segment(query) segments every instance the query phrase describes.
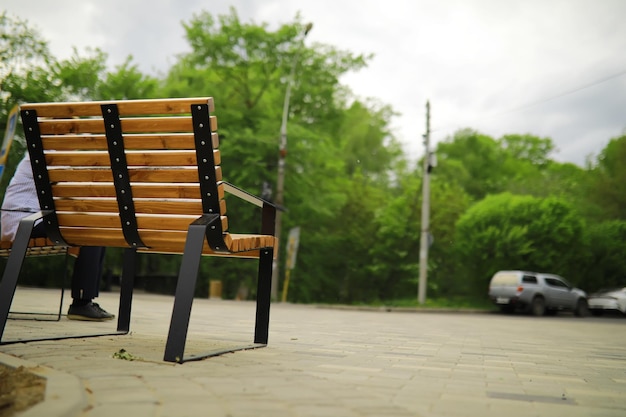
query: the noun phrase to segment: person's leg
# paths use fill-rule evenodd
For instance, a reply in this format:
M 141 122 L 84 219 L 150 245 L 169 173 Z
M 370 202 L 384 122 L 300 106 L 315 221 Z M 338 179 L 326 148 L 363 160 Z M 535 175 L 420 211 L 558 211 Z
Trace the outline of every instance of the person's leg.
M 82 300 L 88 302 L 97 297 L 99 293 L 99 286 L 102 273 L 102 267 L 105 251 L 104 247 L 81 247 L 79 254 L 75 262 L 72 277 L 72 298 L 75 300 Z
M 102 321 L 114 318 L 114 315 L 109 313 L 104 310 L 97 304 L 91 301 L 99 295 L 99 287 L 102 273 L 105 251 L 105 247 L 81 247 L 79 254 L 75 262 L 72 277 L 72 294 L 73 302 L 68 311 L 68 318 L 78 320 Z M 31 237 L 46 237 L 45 227 L 42 221 L 33 228 L 31 233 Z
M 81 247 L 79 254 L 75 262 L 72 277 L 72 294 L 73 302 L 68 312 L 68 318 L 80 320 L 95 320 L 95 321 L 112 319 L 114 315 L 110 314 L 101 308 L 96 304 L 91 301 L 98 296 L 105 250 L 103 247 Z

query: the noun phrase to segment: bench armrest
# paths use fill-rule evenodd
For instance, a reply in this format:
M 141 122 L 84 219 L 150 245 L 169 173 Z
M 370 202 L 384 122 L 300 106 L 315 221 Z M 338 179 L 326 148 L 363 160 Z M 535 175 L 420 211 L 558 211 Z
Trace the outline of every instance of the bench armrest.
M 246 191 L 227 182 L 223 181 L 222 184 L 224 187 L 224 191 L 259 207 L 263 207 L 264 205 L 268 205 L 273 207 L 278 210 L 282 211 L 286 211 L 285 207 L 278 205 L 256 196 Z

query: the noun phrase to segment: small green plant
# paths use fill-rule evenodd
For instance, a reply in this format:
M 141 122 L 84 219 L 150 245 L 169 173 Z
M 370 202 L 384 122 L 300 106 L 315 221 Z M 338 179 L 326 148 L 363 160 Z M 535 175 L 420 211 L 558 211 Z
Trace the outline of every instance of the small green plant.
M 117 352 L 115 352 L 112 356 L 113 358 L 118 359 L 130 361 L 142 360 L 142 358 L 133 355 L 122 348 Z

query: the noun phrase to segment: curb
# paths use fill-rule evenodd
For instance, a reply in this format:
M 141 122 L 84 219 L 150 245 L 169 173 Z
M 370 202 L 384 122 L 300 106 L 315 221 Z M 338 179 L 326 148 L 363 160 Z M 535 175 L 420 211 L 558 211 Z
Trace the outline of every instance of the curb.
M 354 306 L 344 305 L 322 304 L 316 304 L 315 307 L 322 309 L 350 310 L 359 311 L 386 312 L 422 313 L 440 313 L 445 314 L 449 313 L 460 314 L 492 314 L 496 311 L 485 309 L 475 309 L 453 308 L 439 308 L 417 307 L 401 307 L 379 306 Z
M 87 398 L 85 393 L 85 389 L 80 379 L 72 375 L 39 365 L 33 362 L 14 357 L 6 354 L 0 353 L 0 363 L 14 369 L 22 366 L 31 373 L 46 379 L 46 388 L 44 400 L 30 408 L 19 414 L 20 417 L 36 417 L 40 416 L 53 417 L 66 417 L 77 416 L 84 410 L 87 405 Z

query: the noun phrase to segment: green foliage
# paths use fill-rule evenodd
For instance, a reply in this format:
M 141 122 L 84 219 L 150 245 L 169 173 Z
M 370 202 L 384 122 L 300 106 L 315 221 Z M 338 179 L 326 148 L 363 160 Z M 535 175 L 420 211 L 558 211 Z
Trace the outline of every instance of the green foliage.
M 530 135 L 509 134 L 504 136 L 499 140 L 507 154 L 514 159 L 525 161 L 537 166 L 541 166 L 546 165 L 549 161 L 549 154 L 554 150 L 554 146 L 550 138 L 540 138 Z
M 61 91 L 59 99 L 87 100 L 94 99 L 102 82 L 101 78 L 106 68 L 105 62 L 107 57 L 105 53 L 97 49 L 93 50 L 89 49 L 85 50 L 86 56 L 81 56 L 75 48 L 72 57 L 62 61 L 53 63 L 48 70 L 50 78 L 60 87 Z
M 24 261 L 20 275 L 19 285 L 49 288 L 59 288 L 63 287 L 68 288 L 70 284 L 70 269 L 66 270 L 66 261 L 70 261 L 74 258 L 67 260 L 63 254 L 58 256 L 27 257 Z M 0 258 L 0 270 L 4 271 L 7 262 L 7 258 Z
M 138 357 L 134 355 L 122 348 L 118 351 L 113 353 L 112 358 L 117 359 L 129 361 L 135 361 L 140 360 L 138 361 L 144 360 L 140 357 Z
M 502 150 L 497 141 L 489 137 L 470 130 L 464 130 L 456 133 L 454 137 L 438 144 L 436 152 L 438 157 L 439 166 L 437 175 L 447 182 L 455 183 L 462 187 L 473 198 L 478 200 L 491 193 L 496 193 L 504 191 L 505 179 L 512 176 L 510 169 L 505 163 Z
M 585 271 L 585 277 L 581 282 L 581 286 L 588 291 L 596 291 L 602 288 L 609 288 L 622 286 L 626 286 L 626 244 L 626 221 L 620 220 L 612 220 L 593 225 L 588 229 L 589 239 L 589 257 L 588 266 Z
M 393 195 L 389 196 L 387 202 L 377 209 L 374 219 L 375 231 L 375 244 L 370 248 L 371 262 L 369 269 L 374 282 L 379 282 L 380 292 L 380 299 L 387 300 L 404 294 L 417 288 L 417 277 L 419 268 L 418 259 L 420 231 L 421 183 L 420 178 L 413 173 L 409 173 L 401 178 L 399 184 Z
M 507 193 L 490 196 L 468 209 L 458 221 L 456 227 L 456 246 L 466 271 L 468 285 L 467 292 L 484 291 L 490 277 L 498 270 L 511 269 L 551 272 L 565 276 L 574 283 L 581 282 L 580 267 L 586 244 L 584 233 L 585 225 L 582 219 L 567 202 L 561 199 L 553 197 L 542 199 L 529 196 L 518 196 Z
M 342 118 L 336 136 L 347 174 L 351 176 L 357 171 L 372 175 L 386 175 L 385 169 L 390 166 L 401 155 L 401 150 L 397 143 L 393 140 L 388 128 L 393 111 L 389 106 L 382 105 L 376 108 L 369 108 L 360 102 L 354 101 L 350 107 L 346 109 Z
M 29 26 L 27 21 L 17 17 L 9 16 L 5 10 L 0 15 L 0 60 L 3 64 L 2 73 L 2 78 L 15 70 L 19 62 L 24 65 L 39 61 L 44 62 L 48 59 L 49 55 L 48 47 L 46 42 L 40 38 L 40 34 Z
M 373 233 L 370 220 L 383 200 L 380 189 L 388 180 L 390 165 L 400 154 L 400 148 L 390 134 L 388 126 L 392 111 L 386 106 L 370 106 L 355 100 L 347 108 L 345 91 L 340 87 L 339 76 L 364 66 L 366 58 L 321 45 L 306 47 L 302 35 L 304 27 L 299 18 L 272 31 L 264 24 L 243 24 L 233 9 L 229 15 L 215 17 L 204 11 L 184 24 L 191 49 L 169 73 L 164 88 L 168 95 L 215 95 L 220 123 L 220 135 L 225 179 L 255 193 L 260 193 L 264 183 L 276 183 L 278 139 L 286 87 L 291 70 L 295 71 L 289 110 L 288 138 L 289 152 L 286 161 L 286 178 L 284 202 L 288 209 L 283 221 L 283 230 L 300 225 L 302 234 L 297 271 L 293 275 L 290 300 L 311 301 L 320 299 L 345 300 L 361 297 L 367 286 L 362 285 L 366 272 L 365 264 Z M 232 231 L 258 228 L 250 208 L 228 199 Z M 254 288 L 254 282 L 240 282 L 243 273 L 238 265 L 225 266 L 215 263 L 212 273 L 224 278 L 226 292 L 230 293 L 240 285 Z M 280 246 L 286 248 L 285 239 Z
M 18 18 L 9 16 L 5 11 L 0 16 L 0 132 L 4 133 L 9 112 L 15 105 L 27 100 L 38 101 L 49 101 L 57 97 L 59 90 L 57 83 L 53 82 L 44 68 L 52 59 L 49 53 L 47 43 L 41 38 L 39 33 L 30 27 L 26 21 Z M 11 148 L 0 185 L 0 197 L 4 196 L 4 191 L 24 151 L 24 147 L 20 140 L 22 136 L 21 124 L 17 124 L 16 137 Z
M 116 67 L 116 71 L 107 73 L 105 78 L 99 85 L 99 89 L 93 97 L 102 100 L 136 99 L 147 98 L 157 98 L 160 86 L 159 80 L 153 77 L 143 74 L 138 70 L 138 66 L 132 62 L 132 58 L 130 55 L 122 64 Z
M 609 218 L 613 219 L 626 220 L 626 135 L 612 139 L 603 150 L 599 156 L 597 166 L 593 172 L 595 174 L 590 192 L 592 196 L 602 208 L 605 215 Z
M 345 74 L 365 68 L 372 56 L 356 55 L 329 45 L 305 43 L 305 26 L 299 16 L 273 30 L 266 23 L 241 22 L 234 8 L 229 13 L 219 17 L 203 11 L 182 24 L 191 50 L 180 55 L 165 75 L 154 77 L 142 73 L 131 57 L 110 71 L 106 53 L 97 49 L 75 50 L 71 58 L 61 61 L 50 55 L 46 41 L 24 21 L 0 13 L 0 126 L 4 132 L 7 113 L 16 104 L 27 102 L 197 96 L 215 97 L 225 179 L 255 194 L 276 181 L 280 129 L 287 84 L 293 75 L 288 117 L 288 150 L 286 167 L 281 261 L 284 257 L 289 228 L 300 226 L 301 236 L 296 268 L 291 272 L 289 301 L 400 304 L 417 291 L 422 201 L 422 169 L 409 167 L 390 128 L 394 110 L 384 103 L 356 97 L 339 81 Z M 509 133 L 498 140 L 467 128 L 437 145 L 438 166 L 431 174 L 430 232 L 435 239 L 429 251 L 429 304 L 436 306 L 458 305 L 462 300 L 483 298 L 489 277 L 499 269 L 519 268 L 559 273 L 586 289 L 622 284 L 626 271 L 624 247 L 625 233 L 626 136 L 612 139 L 594 165 L 584 168 L 550 159 L 555 146 L 550 139 Z M 224 298 L 256 296 L 256 262 L 206 257 L 201 263 L 196 295 L 206 297 L 210 279 L 222 280 Z M 144 255 L 139 257 L 138 276 L 164 280 L 163 289 L 171 285 L 168 279 L 178 274 L 180 255 Z M 237 198 L 227 197 L 230 232 L 260 232 L 259 213 Z M 0 185 L 1 195 L 24 151 L 20 126 Z M 62 265 L 33 260 L 28 267 L 37 285 L 57 285 L 40 279 L 52 265 L 62 271 Z M 122 250 L 109 249 L 104 263 L 116 276 L 121 272 Z
M 455 184 L 443 183 L 432 181 L 431 186 L 431 199 L 430 230 L 434 240 L 429 252 L 428 279 L 429 288 L 428 293 L 435 297 L 450 297 L 458 293 L 458 289 L 463 287 L 463 284 L 459 285 L 459 280 L 465 279 L 464 274 L 458 272 L 457 266 L 460 262 L 456 249 L 455 236 L 456 232 L 455 224 L 471 205 L 471 198 L 462 188 Z

